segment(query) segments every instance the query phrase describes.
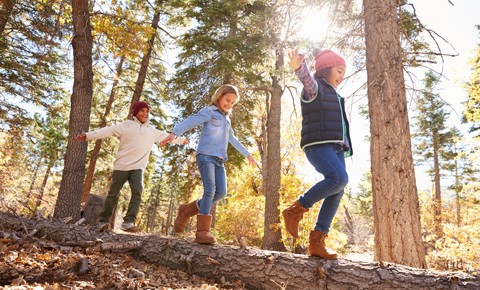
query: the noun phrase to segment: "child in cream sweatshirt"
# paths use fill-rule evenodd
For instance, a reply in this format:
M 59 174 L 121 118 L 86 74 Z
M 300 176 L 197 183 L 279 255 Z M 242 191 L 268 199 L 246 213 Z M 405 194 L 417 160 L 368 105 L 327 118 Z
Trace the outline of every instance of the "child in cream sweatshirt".
M 156 141 L 161 141 L 167 137 L 169 133 L 158 130 L 150 125 L 148 120 L 149 114 L 149 107 L 147 103 L 140 101 L 132 104 L 133 120 L 127 120 L 113 126 L 106 127 L 90 132 L 78 135 L 75 139 L 79 142 L 105 138 L 114 136 L 120 138 L 120 143 L 116 157 L 113 166 L 113 173 L 111 186 L 98 219 L 100 230 L 106 230 L 109 226 L 109 220 L 118 201 L 120 191 L 127 180 L 128 181 L 132 192 L 127 212 L 125 216 L 121 229 L 128 232 L 137 232 L 138 230 L 134 223 L 140 207 L 143 188 L 143 172 L 147 165 L 151 149 Z M 188 144 L 188 140 L 184 138 L 177 138 L 171 143 L 180 144 Z

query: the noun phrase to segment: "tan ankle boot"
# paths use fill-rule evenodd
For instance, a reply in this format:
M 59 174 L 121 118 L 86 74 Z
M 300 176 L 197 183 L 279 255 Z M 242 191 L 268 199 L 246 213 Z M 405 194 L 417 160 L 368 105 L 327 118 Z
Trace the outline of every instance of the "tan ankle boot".
M 210 228 L 212 219 L 212 215 L 197 215 L 197 229 L 195 241 L 199 243 L 205 243 L 209 244 L 211 243 L 215 243 L 216 241 L 212 234 L 210 232 Z
M 309 210 L 305 208 L 300 204 L 298 200 L 295 201 L 295 202 L 288 207 L 282 211 L 282 216 L 283 214 L 286 229 L 295 239 L 299 238 L 298 230 L 298 226 L 300 221 L 303 217 L 304 213 L 309 211 Z
M 199 212 L 198 204 L 196 199 L 195 201 L 185 204 L 180 205 L 177 216 L 174 223 L 174 227 L 177 233 L 183 232 L 190 218 L 198 214 Z
M 321 231 L 312 230 L 310 231 L 309 242 L 309 246 L 308 250 L 310 255 L 315 256 L 319 256 L 325 259 L 336 259 L 338 254 L 334 251 L 327 248 L 326 249 L 325 241 L 326 237 L 328 237 L 326 234 Z

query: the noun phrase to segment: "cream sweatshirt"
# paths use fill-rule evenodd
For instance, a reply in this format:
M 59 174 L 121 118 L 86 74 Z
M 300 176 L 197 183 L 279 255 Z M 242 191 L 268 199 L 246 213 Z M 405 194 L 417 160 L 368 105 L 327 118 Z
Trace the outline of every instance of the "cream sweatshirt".
M 170 134 L 164 131 L 160 131 L 148 124 L 148 121 L 142 124 L 135 116 L 133 120 L 127 120 L 113 126 L 106 127 L 90 132 L 86 133 L 86 140 L 102 139 L 108 137 L 117 137 L 120 139 L 120 143 L 113 167 L 113 170 L 127 171 L 139 169 L 144 170 L 147 165 L 150 152 L 155 142 L 164 140 Z M 186 139 L 180 137 L 173 140 L 172 143 L 177 144 L 182 144 Z

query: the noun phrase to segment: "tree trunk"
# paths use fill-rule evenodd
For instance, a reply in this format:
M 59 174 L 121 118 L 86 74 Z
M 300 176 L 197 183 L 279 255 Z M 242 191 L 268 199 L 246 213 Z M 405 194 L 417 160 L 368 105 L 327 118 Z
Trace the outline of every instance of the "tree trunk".
M 262 249 L 266 249 L 280 251 L 285 251 L 286 249 L 283 243 L 280 227 L 279 193 L 281 182 L 281 150 L 280 141 L 281 135 L 280 131 L 281 111 L 281 99 L 283 92 L 277 76 L 272 75 L 272 85 L 273 89 L 271 93 L 270 104 L 270 111 L 268 112 L 267 123 L 267 181 L 264 189 L 265 199 L 264 234 L 262 245 Z M 283 52 L 277 50 L 276 54 L 277 60 L 275 65 L 277 71 L 283 67 L 284 63 L 284 57 Z
M 212 215 L 211 228 L 212 229 L 214 229 L 216 224 L 216 215 L 217 203 L 213 203 L 215 204 L 212 204 L 210 212 L 210 215 Z
M 154 31 L 154 32 L 148 42 L 149 47 L 148 48 L 147 53 L 143 56 L 140 69 L 130 107 L 131 108 L 134 103 L 140 100 L 141 95 L 143 90 L 146 77 L 150 59 L 154 44 L 156 33 L 158 26 L 160 14 L 160 10 L 159 8 L 160 4 L 157 4 L 157 11 L 155 14 L 151 25 Z M 130 108 L 129 112 L 127 119 L 131 119 L 133 118 L 132 114 L 132 110 Z M 158 1 L 161 3 L 163 1 Z
M 91 102 L 93 91 L 92 51 L 93 43 L 91 29 L 89 7 L 87 0 L 72 0 L 72 8 L 74 35 L 72 42 L 74 66 L 74 76 L 73 91 L 71 97 L 71 107 L 69 125 L 69 135 L 65 157 L 63 174 L 57 199 L 54 212 L 54 217 L 59 218 L 67 217 L 71 216 L 75 222 L 80 219 L 81 199 L 81 193 L 85 175 L 85 165 L 87 150 L 87 142 L 78 142 L 74 140 L 77 135 L 88 131 L 89 127 L 91 107 Z
M 375 260 L 380 261 L 392 262 L 413 267 L 426 268 L 426 263 L 421 232 L 419 203 L 418 199 L 412 154 L 406 95 L 403 72 L 402 55 L 398 23 L 397 5 L 395 0 L 364 0 L 363 4 L 365 20 L 369 115 L 371 136 L 371 164 L 375 243 Z
M 335 260 L 326 260 L 319 257 L 262 250 L 249 247 L 245 249 L 238 247 L 218 244 L 212 245 L 205 245 L 180 239 L 168 238 L 157 235 L 141 235 L 117 234 L 110 232 L 99 232 L 91 227 L 54 222 L 38 221 L 17 218 L 11 215 L 0 213 L 3 227 L 20 234 L 26 229 L 37 229 L 36 237 L 46 236 L 46 239 L 62 245 L 68 243 L 101 240 L 104 244 L 116 242 L 124 244 L 137 242 L 138 248 L 127 252 L 135 259 L 208 278 L 212 278 L 219 282 L 222 278 L 226 281 L 240 280 L 246 289 L 300 289 L 304 290 L 317 289 L 380 289 L 384 290 L 395 289 L 480 289 L 480 276 L 457 272 L 451 272 L 417 269 L 391 263 L 358 261 L 352 261 L 340 258 Z
M 109 223 L 112 229 L 116 229 L 117 222 L 117 218 L 119 214 L 118 211 L 118 203 L 117 203 L 114 208 L 112 215 L 109 219 Z
M 113 177 L 113 169 L 109 169 L 107 172 L 106 181 L 106 186 L 104 190 L 104 198 L 106 198 L 108 194 L 109 190 L 110 189 Z
M 458 162 L 456 158 L 455 159 L 455 183 L 456 201 L 456 205 L 457 223 L 457 227 L 460 227 L 461 220 L 460 203 L 460 198 L 459 191 L 460 191 L 458 183 L 459 176 L 458 175 Z
M 434 167 L 435 189 L 434 210 L 434 214 L 435 234 L 437 239 L 440 239 L 442 237 L 443 229 L 442 231 L 441 202 L 441 195 L 440 174 L 439 161 L 438 150 L 438 143 L 434 145 Z M 437 140 L 439 138 L 434 138 Z
M 14 2 L 13 0 L 0 0 L 0 2 L 2 5 L 1 9 L 0 10 L 0 36 L 3 36 L 3 33 L 9 18 L 13 10 Z
M 39 158 L 37 161 L 32 179 L 28 193 L 27 200 L 28 201 L 30 200 L 33 189 L 35 184 L 39 169 L 41 164 L 42 158 Z
M 262 114 L 261 119 L 261 132 L 260 136 L 256 136 L 255 130 L 252 130 L 252 135 L 255 136 L 255 141 L 260 155 L 261 163 L 261 170 L 262 186 L 261 184 L 262 191 L 262 195 L 265 196 L 265 188 L 267 180 L 266 172 L 268 167 L 267 160 L 266 137 L 267 139 L 266 126 L 266 117 L 268 113 L 269 109 L 270 97 L 270 93 L 267 91 L 265 91 L 265 98 L 266 110 L 265 114 Z
M 165 235 L 169 236 L 168 235 L 171 222 L 171 218 L 173 205 L 173 189 L 171 192 L 169 206 L 167 214 L 167 218 L 165 226 Z
M 267 124 L 268 116 L 270 109 L 270 99 L 271 93 L 265 90 L 265 104 L 266 104 L 265 108 L 266 112 L 262 116 L 261 131 L 262 129 L 261 137 L 257 142 L 261 158 L 262 166 L 262 186 L 263 194 L 265 197 L 265 189 L 267 182 L 268 161 L 267 160 Z
M 160 187 L 159 186 L 157 193 L 155 202 L 152 215 L 150 226 L 150 232 L 154 231 L 155 225 L 156 215 L 158 207 L 159 202 L 159 198 L 161 193 Z
M 85 224 L 90 225 L 92 226 L 97 224 L 99 215 L 102 209 L 104 204 L 105 198 L 95 195 L 94 196 L 93 194 L 88 196 L 85 206 L 83 214 L 83 216 L 86 220 L 85 219 Z
M 87 198 L 90 193 L 97 160 L 101 149 L 102 139 L 97 139 L 90 159 L 88 168 L 87 173 L 83 187 L 81 197 L 81 203 L 86 202 Z M 110 112 L 115 96 L 115 89 L 118 84 L 120 75 L 122 74 L 122 68 L 125 58 L 123 54 L 118 65 L 116 74 L 107 103 L 100 127 L 101 128 L 105 127 L 107 123 L 107 119 L 106 119 Z
M 38 207 L 40 206 L 43 198 L 45 188 L 51 171 L 51 169 L 53 166 L 52 162 L 49 162 L 47 169 L 45 173 L 41 187 L 37 197 L 37 200 L 35 206 Z
M 347 227 L 348 232 L 350 233 L 348 236 L 348 244 L 357 244 L 357 240 L 355 237 L 354 225 L 353 220 L 346 205 L 344 204 L 342 204 L 345 214 L 345 224 Z

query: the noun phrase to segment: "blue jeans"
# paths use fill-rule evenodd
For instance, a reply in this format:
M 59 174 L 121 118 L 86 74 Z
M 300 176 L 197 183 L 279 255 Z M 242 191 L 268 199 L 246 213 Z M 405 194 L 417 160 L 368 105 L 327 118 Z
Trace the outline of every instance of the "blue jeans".
M 203 197 L 198 201 L 199 213 L 201 215 L 209 215 L 212 204 L 226 197 L 227 193 L 226 176 L 224 165 L 224 161 L 218 157 L 200 154 L 196 154 L 196 159 L 197 165 L 199 169 L 204 189 Z
M 305 153 L 308 160 L 315 168 L 317 172 L 323 174 L 324 178 L 299 197 L 299 203 L 307 209 L 311 207 L 320 200 L 324 199 L 320 210 L 318 214 L 316 225 L 314 229 L 328 234 L 331 223 L 337 211 L 342 197 L 344 193 L 344 189 L 348 182 L 348 175 L 346 171 L 344 153 L 339 145 L 331 143 L 322 144 L 305 147 Z

